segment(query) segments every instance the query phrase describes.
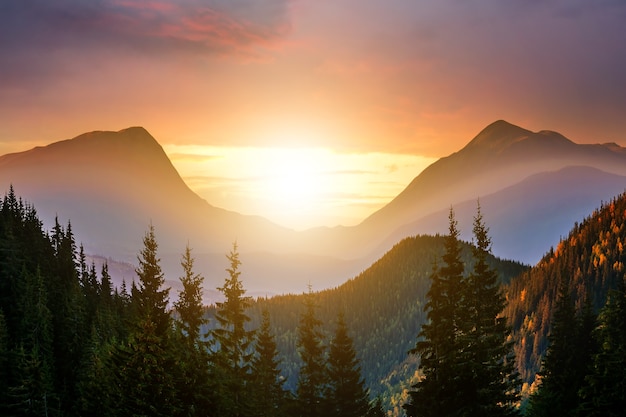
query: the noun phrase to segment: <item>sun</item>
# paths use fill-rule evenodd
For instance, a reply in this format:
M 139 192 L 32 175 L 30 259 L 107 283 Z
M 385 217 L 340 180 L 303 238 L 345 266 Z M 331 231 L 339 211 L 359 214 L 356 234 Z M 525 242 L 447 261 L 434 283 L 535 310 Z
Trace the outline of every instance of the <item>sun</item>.
M 302 215 L 318 204 L 323 192 L 327 188 L 325 170 L 325 159 L 322 150 L 308 149 L 294 149 L 284 148 L 274 150 L 266 155 L 260 167 L 263 172 L 260 184 L 263 198 L 273 202 L 277 207 L 275 208 L 295 214 L 299 211 Z

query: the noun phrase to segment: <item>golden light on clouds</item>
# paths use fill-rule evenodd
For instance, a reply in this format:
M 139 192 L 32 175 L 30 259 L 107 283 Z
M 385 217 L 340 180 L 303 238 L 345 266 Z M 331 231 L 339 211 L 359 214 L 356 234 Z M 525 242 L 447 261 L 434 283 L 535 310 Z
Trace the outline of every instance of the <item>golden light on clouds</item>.
M 407 186 L 409 182 L 435 159 L 420 156 L 386 153 L 343 153 L 324 148 L 250 147 L 226 147 L 183 145 L 165 145 L 165 149 L 175 166 L 192 189 L 213 205 L 245 214 L 260 215 L 282 225 L 299 230 L 317 226 L 353 225 L 358 223 L 391 200 Z

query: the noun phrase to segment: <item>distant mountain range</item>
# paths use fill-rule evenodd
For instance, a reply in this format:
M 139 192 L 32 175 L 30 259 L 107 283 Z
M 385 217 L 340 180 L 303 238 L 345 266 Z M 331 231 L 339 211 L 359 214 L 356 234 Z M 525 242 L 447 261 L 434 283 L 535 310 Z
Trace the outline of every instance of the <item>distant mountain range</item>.
M 533 264 L 566 234 L 572 225 L 600 204 L 626 189 L 626 149 L 614 144 L 579 145 L 552 131 L 531 132 L 503 121 L 497 121 L 484 129 L 460 151 L 436 161 L 416 177 L 394 200 L 356 226 L 313 229 L 301 232 L 286 229 L 258 216 L 247 216 L 213 206 L 189 189 L 155 139 L 144 128 L 136 127 L 116 132 L 93 132 L 46 146 L 0 157 L 0 190 L 7 190 L 12 183 L 18 194 L 34 204 L 47 226 L 51 225 L 56 215 L 63 224 L 69 220 L 88 253 L 132 263 L 141 247 L 141 240 L 150 222 L 155 226 L 165 270 L 169 280 L 176 280 L 180 274 L 179 257 L 188 241 L 193 248 L 199 268 L 207 277 L 207 285 L 212 288 L 222 283 L 226 261 L 224 255 L 237 240 L 242 256 L 242 279 L 252 293 L 302 292 L 310 282 L 316 289 L 336 286 L 365 269 L 402 238 L 420 233 L 446 233 L 447 209 L 454 206 L 464 238 L 469 238 L 471 220 L 478 198 L 493 238 L 495 255 Z

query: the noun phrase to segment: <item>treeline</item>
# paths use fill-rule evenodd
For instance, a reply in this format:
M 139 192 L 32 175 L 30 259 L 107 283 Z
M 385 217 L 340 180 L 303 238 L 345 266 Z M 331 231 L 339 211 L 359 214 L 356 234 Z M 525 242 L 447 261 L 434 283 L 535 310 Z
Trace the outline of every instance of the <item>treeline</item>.
M 195 272 L 191 249 L 187 248 L 181 259 L 181 290 L 171 312 L 169 308 L 169 289 L 165 288 L 154 230 L 151 225 L 143 240 L 143 248 L 138 257 L 137 279 L 129 287 L 113 288 L 106 264 L 100 271 L 86 263 L 82 247 L 77 249 L 70 223 L 64 228 L 57 221 L 51 233 L 45 232 L 34 208 L 18 199 L 12 188 L 0 203 L 0 414 L 8 416 L 250 416 L 379 416 L 383 414 L 380 403 L 370 401 L 347 325 L 342 314 L 335 316 L 333 336 L 326 345 L 319 331 L 322 323 L 317 317 L 317 296 L 310 291 L 306 296 L 298 330 L 297 350 L 302 360 L 295 393 L 285 389 L 270 316 L 266 310 L 258 328 L 251 330 L 247 311 L 251 303 L 239 278 L 239 256 L 236 245 L 227 257 L 231 263 L 221 290 L 225 301 L 217 304 L 214 316 L 217 324 L 205 335 L 206 312 L 201 303 L 203 277 Z
M 617 289 L 610 290 L 605 304 L 598 314 L 594 313 L 591 297 L 588 297 L 582 311 L 577 312 L 574 298 L 571 293 L 569 280 L 565 278 L 561 282 L 552 321 L 547 352 L 542 362 L 538 387 L 530 396 L 527 415 L 530 417 L 567 416 L 613 417 L 622 416 L 626 407 L 626 285 L 623 278 L 618 282 Z
M 403 405 L 408 417 L 449 416 L 515 416 L 520 413 L 517 406 L 521 384 L 515 367 L 510 336 L 511 330 L 502 314 L 505 303 L 505 297 L 498 282 L 496 271 L 488 266 L 487 257 L 492 245 L 478 205 L 473 227 L 475 245 L 472 250 L 474 261 L 471 271 L 466 275 L 466 268 L 462 260 L 459 233 L 452 208 L 449 215 L 449 232 L 445 240 L 445 253 L 432 265 L 431 282 L 424 308 L 429 320 L 422 326 L 415 347 L 409 352 L 420 357 L 420 377 L 409 393 L 409 401 Z
M 417 367 L 416 359 L 406 354 L 414 345 L 415 339 L 427 317 L 423 309 L 430 283 L 433 262 L 439 260 L 444 253 L 445 236 L 434 236 L 422 235 L 404 239 L 363 272 L 336 288 L 323 290 L 317 293 L 319 318 L 322 322 L 321 331 L 327 341 L 332 337 L 335 318 L 340 311 L 345 311 L 345 320 L 352 333 L 355 348 L 361 363 L 363 376 L 374 397 L 380 397 L 385 408 L 395 415 L 403 414 L 402 405 L 406 399 L 402 384 L 414 377 Z M 251 305 L 250 314 L 254 325 L 260 322 L 261 314 L 264 309 L 269 310 L 275 331 L 278 350 L 282 359 L 281 368 L 286 380 L 285 386 L 292 390 L 296 388 L 300 362 L 296 347 L 298 336 L 299 317 L 304 310 L 303 295 L 280 295 L 265 299 L 258 299 Z M 527 266 L 511 261 L 505 261 L 488 254 L 486 260 L 488 266 L 497 272 L 498 283 L 507 283 L 516 276 L 528 270 Z M 460 256 L 468 273 L 475 265 L 471 244 L 459 242 L 461 249 Z M 209 317 L 214 314 L 210 308 Z
M 624 298 L 626 223 L 626 194 L 623 194 L 604 204 L 580 224 L 576 224 L 567 236 L 532 269 L 513 280 L 508 289 L 509 300 L 505 312 L 514 328 L 515 346 L 518 367 L 525 381 L 525 396 L 530 396 L 528 414 L 533 416 L 554 415 L 614 415 L 611 410 L 625 410 L 626 364 L 623 359 L 626 352 L 626 321 Z

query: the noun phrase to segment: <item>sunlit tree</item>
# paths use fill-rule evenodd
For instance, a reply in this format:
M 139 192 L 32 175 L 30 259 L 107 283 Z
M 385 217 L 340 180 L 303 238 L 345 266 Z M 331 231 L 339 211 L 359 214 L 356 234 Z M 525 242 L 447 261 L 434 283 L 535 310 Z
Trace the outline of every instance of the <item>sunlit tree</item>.
M 251 362 L 253 354 L 251 347 L 254 340 L 254 331 L 246 329 L 246 324 L 251 320 L 246 312 L 251 302 L 250 297 L 246 296 L 244 287 L 240 279 L 240 261 L 236 243 L 234 243 L 231 252 L 227 255 L 230 265 L 226 270 L 228 274 L 223 286 L 217 289 L 223 293 L 225 301 L 217 303 L 216 319 L 218 326 L 212 333 L 217 349 L 214 355 L 214 359 L 217 376 L 219 380 L 218 393 L 221 402 L 220 411 L 221 415 L 236 417 L 250 415 L 249 404 L 246 397 L 249 386 L 251 367 Z

